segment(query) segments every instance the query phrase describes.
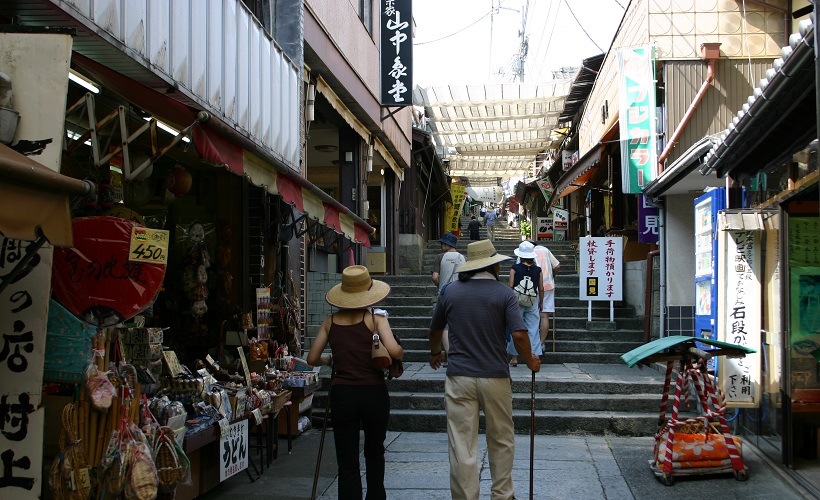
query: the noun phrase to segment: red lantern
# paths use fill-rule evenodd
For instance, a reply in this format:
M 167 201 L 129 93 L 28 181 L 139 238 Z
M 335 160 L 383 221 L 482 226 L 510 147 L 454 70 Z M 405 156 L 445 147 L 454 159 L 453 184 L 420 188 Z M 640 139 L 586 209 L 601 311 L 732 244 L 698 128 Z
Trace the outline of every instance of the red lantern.
M 191 190 L 193 180 L 192 175 L 188 170 L 181 166 L 176 166 L 169 174 L 167 180 L 168 185 L 167 189 L 177 197 L 181 197 Z
M 164 264 L 129 261 L 132 228 L 140 225 L 132 221 L 114 217 L 101 216 L 74 219 L 73 224 L 74 248 L 55 248 L 52 275 L 52 287 L 57 300 L 70 311 L 88 323 L 100 327 L 111 326 L 131 318 L 152 302 L 161 287 L 166 268 Z

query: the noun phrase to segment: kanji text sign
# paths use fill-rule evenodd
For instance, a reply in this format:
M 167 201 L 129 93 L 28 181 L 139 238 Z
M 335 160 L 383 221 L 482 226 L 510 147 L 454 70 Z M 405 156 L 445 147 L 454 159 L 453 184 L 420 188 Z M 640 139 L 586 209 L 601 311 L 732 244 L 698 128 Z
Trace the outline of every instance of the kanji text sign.
M 584 237 L 579 239 L 580 267 L 579 272 L 580 281 L 579 286 L 579 300 L 618 301 L 623 300 L 623 237 Z

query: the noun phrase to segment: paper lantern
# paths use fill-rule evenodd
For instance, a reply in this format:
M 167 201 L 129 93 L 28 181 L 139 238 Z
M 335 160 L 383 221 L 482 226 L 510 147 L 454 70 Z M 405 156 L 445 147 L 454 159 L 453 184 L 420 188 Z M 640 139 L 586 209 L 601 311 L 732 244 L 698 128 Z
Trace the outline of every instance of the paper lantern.
M 152 302 L 161 287 L 166 269 L 164 264 L 129 261 L 132 228 L 139 225 L 132 221 L 110 216 L 78 218 L 73 221 L 74 248 L 55 248 L 52 275 L 52 286 L 56 299 L 68 310 L 89 324 L 99 327 L 111 326 L 130 319 Z
M 177 197 L 181 197 L 191 190 L 193 181 L 191 173 L 181 166 L 176 166 L 169 174 L 167 179 L 168 185 L 167 189 Z

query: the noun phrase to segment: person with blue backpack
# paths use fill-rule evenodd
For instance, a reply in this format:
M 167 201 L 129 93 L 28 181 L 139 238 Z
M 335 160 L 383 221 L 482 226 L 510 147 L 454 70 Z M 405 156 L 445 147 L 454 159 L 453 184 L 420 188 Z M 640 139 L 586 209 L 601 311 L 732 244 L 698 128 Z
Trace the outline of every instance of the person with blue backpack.
M 542 269 L 534 262 L 537 256 L 532 242 L 524 240 L 514 252 L 520 261 L 512 266 L 509 275 L 509 286 L 515 292 L 524 323 L 526 324 L 532 352 L 535 356 L 541 356 L 543 352 L 540 337 L 540 313 L 544 295 L 542 275 Z M 519 354 L 511 338 L 507 344 L 507 352 L 511 357 L 510 364 L 517 367 Z

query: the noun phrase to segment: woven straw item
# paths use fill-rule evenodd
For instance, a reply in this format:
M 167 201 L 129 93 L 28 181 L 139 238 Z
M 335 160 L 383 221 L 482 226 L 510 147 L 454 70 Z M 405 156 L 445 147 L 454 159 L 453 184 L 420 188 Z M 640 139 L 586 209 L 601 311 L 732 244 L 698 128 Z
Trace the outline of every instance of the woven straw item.
M 377 303 L 384 299 L 390 293 L 390 286 L 385 282 L 372 279 L 367 268 L 359 265 L 344 268 L 342 275 L 342 282 L 329 290 L 326 295 L 326 301 L 331 305 L 343 309 L 354 309 L 363 308 Z
M 152 500 L 156 498 L 158 490 L 157 486 L 158 480 L 156 469 L 150 455 L 145 446 L 138 446 L 137 451 L 132 459 L 127 487 L 127 497 L 139 500 Z
M 179 471 L 180 467 L 175 446 L 173 442 L 174 431 L 169 427 L 162 427 L 155 442 L 154 449 L 155 463 L 159 480 L 159 485 L 167 488 L 172 487 L 177 483 L 179 476 Z

